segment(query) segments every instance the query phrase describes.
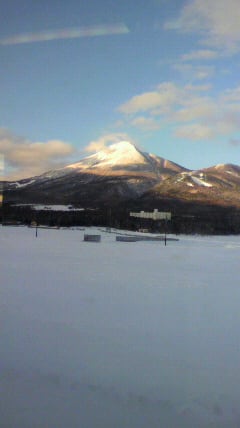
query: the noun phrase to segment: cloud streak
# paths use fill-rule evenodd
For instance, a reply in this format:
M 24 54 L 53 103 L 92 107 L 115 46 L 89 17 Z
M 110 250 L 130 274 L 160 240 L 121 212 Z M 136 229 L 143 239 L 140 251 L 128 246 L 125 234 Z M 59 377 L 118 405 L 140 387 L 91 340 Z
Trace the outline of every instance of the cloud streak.
M 129 33 L 128 27 L 122 23 L 117 24 L 109 25 L 103 25 L 84 27 L 67 28 L 65 29 L 44 31 L 35 33 L 20 34 L 0 39 L 0 45 L 13 45 L 31 43 L 53 41 L 53 40 L 70 39 L 105 36 L 125 34 Z

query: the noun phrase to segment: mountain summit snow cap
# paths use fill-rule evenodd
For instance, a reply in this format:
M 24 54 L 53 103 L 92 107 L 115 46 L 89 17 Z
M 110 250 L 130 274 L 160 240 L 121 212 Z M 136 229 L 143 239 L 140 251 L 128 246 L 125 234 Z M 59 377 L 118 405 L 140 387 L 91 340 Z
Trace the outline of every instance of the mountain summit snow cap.
M 113 150 L 126 150 L 126 151 L 135 149 L 136 150 L 137 150 L 135 145 L 132 143 L 128 141 L 118 141 L 120 142 L 113 143 L 105 147 Z
M 126 141 L 122 141 L 120 142 L 114 143 L 108 146 L 95 155 L 99 156 L 98 155 L 106 154 L 109 163 L 114 164 L 118 164 L 125 165 L 135 163 L 145 163 L 145 159 L 142 153 L 138 150 L 136 146 L 130 142 Z
M 79 162 L 67 166 L 66 168 L 82 169 L 86 169 L 109 168 L 120 166 L 127 166 L 137 164 L 145 164 L 146 160 L 142 152 L 137 149 L 135 145 L 127 141 L 122 141 L 120 142 L 114 143 L 101 149 L 101 150 L 94 154 L 84 158 Z

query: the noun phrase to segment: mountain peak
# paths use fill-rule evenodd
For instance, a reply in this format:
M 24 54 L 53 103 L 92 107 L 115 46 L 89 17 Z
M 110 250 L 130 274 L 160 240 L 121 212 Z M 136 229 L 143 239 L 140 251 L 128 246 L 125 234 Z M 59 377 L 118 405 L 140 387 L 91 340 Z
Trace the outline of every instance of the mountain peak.
M 70 173 L 74 171 L 78 173 L 83 173 L 105 175 L 129 174 L 129 173 L 138 174 L 142 177 L 142 174 L 147 174 L 152 177 L 153 180 L 159 180 L 183 171 L 186 169 L 172 162 L 160 157 L 140 151 L 133 143 L 124 140 L 104 147 L 101 150 L 94 154 L 86 157 L 76 163 L 69 165 L 64 168 L 65 172 Z
M 137 149 L 135 145 L 130 142 L 126 141 L 122 141 L 120 142 L 114 143 L 106 147 L 99 152 L 94 155 L 97 156 L 101 156 L 102 154 L 106 154 L 110 163 L 112 161 L 115 163 L 120 163 L 123 165 L 125 165 L 129 163 L 143 163 L 144 159 L 142 153 Z
M 109 146 L 105 147 L 108 149 L 113 150 L 119 150 L 117 151 L 126 150 L 136 150 L 136 148 L 134 144 L 128 141 L 124 141 L 124 140 L 119 142 L 113 143 Z
M 127 141 L 123 141 L 114 143 L 101 149 L 101 150 L 94 154 L 86 157 L 79 162 L 69 165 L 65 168 L 82 169 L 108 168 L 114 167 L 125 166 L 135 164 L 145 164 L 146 160 L 144 156 L 135 146 L 135 145 Z

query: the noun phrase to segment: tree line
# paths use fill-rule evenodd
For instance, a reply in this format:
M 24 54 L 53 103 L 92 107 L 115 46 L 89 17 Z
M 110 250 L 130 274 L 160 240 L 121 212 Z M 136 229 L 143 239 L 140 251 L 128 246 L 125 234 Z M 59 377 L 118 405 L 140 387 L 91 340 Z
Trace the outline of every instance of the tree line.
M 61 227 L 82 226 L 100 226 L 132 230 L 146 229 L 152 232 L 159 233 L 188 234 L 240 234 L 240 210 L 231 207 L 201 206 L 190 207 L 185 206 L 179 207 L 168 207 L 163 210 L 172 212 L 172 221 L 155 221 L 151 219 L 146 219 L 130 217 L 130 211 L 140 210 L 144 207 L 138 206 L 131 207 L 126 204 L 86 208 L 80 212 L 73 209 L 68 211 L 40 210 L 34 210 L 29 206 L 20 206 L 9 203 L 3 203 L 0 209 L 0 216 L 2 224 L 21 224 L 30 225 L 34 222 L 35 224 Z M 146 211 L 152 211 L 157 206 L 145 207 Z

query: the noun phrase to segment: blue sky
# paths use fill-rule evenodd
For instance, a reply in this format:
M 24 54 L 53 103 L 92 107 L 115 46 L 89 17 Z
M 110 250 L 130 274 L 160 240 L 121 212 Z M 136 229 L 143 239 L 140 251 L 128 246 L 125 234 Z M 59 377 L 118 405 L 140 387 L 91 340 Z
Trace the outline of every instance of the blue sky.
M 240 164 L 240 5 L 238 0 L 140 0 L 136 1 L 96 0 L 53 0 L 29 1 L 7 0 L 1 2 L 0 51 L 1 66 L 0 71 L 0 151 L 4 157 L 6 177 L 27 177 L 75 161 L 93 150 L 123 139 L 131 140 L 140 148 L 171 160 L 191 169 L 196 169 L 220 163 Z

